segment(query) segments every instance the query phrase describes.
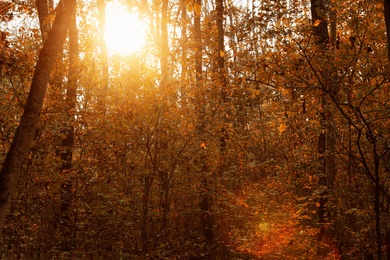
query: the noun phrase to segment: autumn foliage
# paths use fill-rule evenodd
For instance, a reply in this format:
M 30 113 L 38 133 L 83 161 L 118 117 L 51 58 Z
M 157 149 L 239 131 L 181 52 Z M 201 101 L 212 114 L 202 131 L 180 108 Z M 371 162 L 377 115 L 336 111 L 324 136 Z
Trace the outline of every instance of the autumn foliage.
M 105 1 L 77 1 L 77 10 L 62 51 L 54 63 L 31 149 L 23 163 L 0 239 L 0 258 L 9 259 L 388 259 L 390 255 L 390 105 L 389 93 L 390 79 L 384 4 L 379 1 L 323 0 L 301 1 L 173 1 L 118 1 L 121 7 L 134 11 L 147 21 L 147 41 L 140 51 L 126 55 L 115 54 L 106 49 L 102 36 Z M 0 47 L 0 162 L 4 162 L 25 109 L 38 57 L 44 42 L 40 21 L 51 27 L 57 12 L 47 2 L 47 17 L 40 19 L 34 1 L 17 1 L 12 5 L 0 5 Z

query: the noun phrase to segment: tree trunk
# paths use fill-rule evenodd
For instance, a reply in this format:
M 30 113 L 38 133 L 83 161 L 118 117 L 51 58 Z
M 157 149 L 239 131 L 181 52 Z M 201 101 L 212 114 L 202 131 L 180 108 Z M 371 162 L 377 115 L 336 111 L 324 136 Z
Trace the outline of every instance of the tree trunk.
M 160 57 L 161 75 L 162 79 L 161 77 L 160 87 L 161 87 L 163 91 L 167 88 L 166 84 L 169 77 L 168 72 L 168 55 L 169 51 L 168 38 L 168 0 L 163 0 L 162 2 L 161 17 L 161 48 Z
M 384 0 L 384 15 L 386 27 L 387 41 L 387 47 L 388 49 L 387 54 L 389 62 L 390 60 L 390 0 Z
M 47 37 L 47 35 L 50 29 L 50 19 L 49 21 L 50 15 L 49 8 L 49 4 L 48 0 L 36 0 L 36 5 L 38 13 L 39 22 L 40 28 L 41 33 L 42 43 L 44 43 Z
M 72 168 L 72 163 L 74 140 L 74 127 L 77 97 L 78 66 L 79 60 L 78 30 L 76 20 L 76 6 L 72 6 L 73 8 L 71 15 L 71 18 L 69 30 L 69 62 L 68 81 L 66 95 L 65 126 L 63 130 L 64 134 L 64 138 L 62 141 L 61 161 L 62 160 L 61 172 L 64 176 L 61 186 L 61 222 L 63 225 L 64 233 L 66 236 L 70 235 L 71 230 L 70 215 L 69 217 L 71 199 L 72 197 L 72 182 L 69 176 Z
M 387 47 L 387 53 L 388 61 L 390 61 L 390 0 L 384 0 L 384 15 L 386 27 Z M 385 242 L 386 244 L 386 255 L 387 259 L 390 259 L 390 230 L 389 228 L 386 232 Z M 378 191 L 379 179 L 379 175 L 375 182 L 376 184 L 376 192 Z M 376 200 L 379 199 L 379 195 L 375 194 Z M 379 215 L 378 213 L 378 217 L 379 219 Z
M 319 184 L 326 187 L 326 191 L 322 192 L 319 202 L 319 206 L 317 212 L 320 231 L 318 239 L 321 243 L 323 241 L 325 236 L 332 237 L 330 233 L 331 229 L 325 227 L 325 223 L 328 222 L 325 216 L 327 211 L 326 207 L 327 199 L 327 193 L 332 189 L 335 177 L 335 154 L 334 156 L 335 140 L 334 125 L 332 113 L 330 107 L 329 95 L 336 95 L 335 83 L 335 70 L 331 69 L 327 69 L 324 73 L 324 77 L 320 83 L 323 89 L 322 100 L 322 104 L 323 112 L 321 112 L 321 121 L 323 132 L 319 136 L 319 152 L 321 155 L 320 160 L 322 164 L 322 175 L 320 178 Z M 311 0 L 311 10 L 312 16 L 313 32 L 315 39 L 315 43 L 318 49 L 317 50 L 325 53 L 328 48 L 335 50 L 336 28 L 335 14 L 330 13 L 330 36 L 329 38 L 328 23 L 325 18 L 326 8 L 326 0 Z M 329 248 L 319 248 L 319 256 L 325 256 L 328 252 Z
M 224 12 L 223 0 L 216 0 L 217 25 L 218 39 L 218 50 L 217 57 L 219 73 L 220 77 L 221 91 L 222 102 L 226 102 L 227 90 L 227 83 L 225 73 L 225 61 L 224 54 L 225 56 L 224 40 L 224 36 L 225 36 L 223 24 L 224 18 L 223 14 Z
M 141 251 L 143 256 L 144 256 L 148 255 L 149 251 L 150 240 L 149 237 L 149 224 L 148 220 L 149 216 L 149 201 L 150 191 L 152 184 L 153 180 L 153 176 L 145 176 L 144 179 L 143 189 L 142 202 L 142 218 L 141 235 L 141 239 L 142 247 Z
M 104 34 L 106 15 L 106 10 L 105 12 L 106 4 L 106 0 L 98 0 L 97 3 L 99 12 L 100 32 L 100 55 L 101 73 L 102 73 L 98 100 L 99 110 L 104 113 L 105 113 L 106 109 L 106 103 L 105 99 L 106 93 L 108 89 L 108 81 L 109 77 L 108 72 L 108 56 L 107 49 L 105 41 Z
M 187 104 L 187 99 L 185 95 L 186 93 L 186 89 L 187 83 L 186 85 L 187 79 L 187 18 L 188 20 L 187 13 L 187 9 L 185 4 L 183 4 L 187 2 L 184 1 L 182 5 L 181 12 L 181 17 L 182 21 L 181 28 L 182 46 L 181 61 L 181 89 L 180 89 L 182 100 L 181 98 L 182 106 L 185 108 Z
M 0 227 L 3 227 L 5 218 L 12 198 L 13 190 L 15 189 L 19 175 L 22 169 L 23 163 L 29 152 L 32 144 L 35 131 L 39 122 L 48 82 L 49 82 L 51 69 L 58 55 L 63 49 L 64 44 L 69 26 L 71 11 L 76 2 L 75 0 L 61 0 L 58 5 L 56 18 L 45 42 L 40 52 L 38 61 L 35 67 L 35 70 L 31 85 L 29 94 L 23 114 L 10 148 L 4 161 L 0 173 Z
M 313 27 L 313 33 L 315 37 L 315 44 L 325 49 L 326 46 L 329 40 L 328 27 L 327 21 L 325 19 L 325 0 L 311 0 L 311 15 Z M 317 24 L 317 26 L 314 25 Z
M 223 173 L 226 159 L 225 152 L 226 152 L 228 135 L 228 115 L 227 107 L 225 105 L 227 101 L 227 83 L 225 69 L 225 46 L 224 39 L 225 35 L 224 26 L 224 5 L 223 0 L 216 0 L 217 28 L 217 40 L 218 44 L 217 59 L 219 78 L 218 84 L 220 85 L 221 99 L 223 109 L 221 118 L 223 126 L 221 130 L 219 141 L 220 150 L 221 154 L 220 165 L 218 174 L 221 178 Z M 220 239 L 218 249 L 218 259 L 225 259 L 229 258 L 229 252 L 228 248 L 229 244 L 229 236 L 230 228 L 228 218 L 225 214 L 221 214 L 218 218 L 219 224 L 219 235 Z M 222 207 L 226 207 L 224 204 Z
M 207 151 L 203 148 L 206 146 L 205 131 L 205 124 L 204 120 L 205 116 L 205 109 L 203 87 L 203 79 L 202 56 L 203 55 L 202 48 L 201 16 L 201 10 L 202 0 L 195 0 L 194 4 L 196 5 L 194 15 L 194 30 L 195 52 L 195 75 L 197 98 L 199 106 L 198 107 L 199 139 L 200 143 L 199 146 L 201 150 L 200 153 L 200 159 L 202 164 L 201 169 L 200 191 L 199 202 L 199 208 L 201 212 L 201 221 L 202 233 L 205 245 L 205 255 L 204 259 L 215 259 L 215 252 L 212 251 L 215 244 L 213 228 L 213 219 L 211 213 L 211 203 L 212 197 L 211 195 L 209 169 L 207 163 Z
M 200 12 L 199 14 L 195 12 L 194 17 L 194 31 L 195 51 L 195 59 L 196 85 L 199 89 L 202 79 L 202 40 L 201 27 Z M 194 2 L 200 6 L 201 6 L 201 0 L 197 0 Z

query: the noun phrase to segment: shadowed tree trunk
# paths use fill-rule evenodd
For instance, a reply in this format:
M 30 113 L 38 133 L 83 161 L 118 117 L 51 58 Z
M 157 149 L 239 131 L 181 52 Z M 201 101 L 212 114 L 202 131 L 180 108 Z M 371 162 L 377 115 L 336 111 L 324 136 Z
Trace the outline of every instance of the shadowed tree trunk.
M 387 47 L 387 56 L 390 63 L 390 0 L 384 0 L 384 15 L 386 27 Z M 386 232 L 385 240 L 386 248 L 386 255 L 387 259 L 390 259 L 390 228 L 388 228 Z
M 317 212 L 318 216 L 318 222 L 320 229 L 318 240 L 323 243 L 325 236 L 332 238 L 332 228 L 326 228 L 325 223 L 330 221 L 326 219 L 327 205 L 327 195 L 332 188 L 334 183 L 336 171 L 335 168 L 335 158 L 334 154 L 335 144 L 334 119 L 330 107 L 330 97 L 327 95 L 336 95 L 337 90 L 334 88 L 336 87 L 334 83 L 336 74 L 334 68 L 328 68 L 324 70 L 322 81 L 320 84 L 323 90 L 323 93 L 321 98 L 323 111 L 321 114 L 321 123 L 323 131 L 319 136 L 319 152 L 321 156 L 320 159 L 322 166 L 322 175 L 320 178 L 319 184 L 327 188 L 321 195 Z M 328 49 L 335 51 L 336 31 L 336 18 L 332 11 L 330 14 L 330 33 L 328 30 L 328 23 L 326 19 L 327 5 L 327 0 L 311 0 L 311 9 L 313 29 L 317 51 L 322 52 L 325 59 L 327 55 L 333 55 Z M 322 248 L 318 251 L 320 256 L 325 256 L 328 252 L 329 248 Z
M 211 178 L 209 173 L 209 168 L 207 164 L 207 152 L 206 148 L 207 144 L 205 136 L 205 130 L 206 126 L 205 119 L 205 108 L 206 106 L 204 96 L 202 57 L 203 53 L 202 48 L 201 14 L 202 0 L 196 0 L 194 3 L 195 6 L 194 11 L 194 22 L 195 62 L 195 73 L 196 91 L 198 94 L 197 99 L 199 104 L 198 109 L 199 139 L 201 167 L 201 172 L 199 206 L 201 213 L 201 221 L 202 233 L 205 245 L 205 250 L 204 259 L 215 259 L 216 256 L 214 251 L 215 241 L 213 227 L 214 222 L 211 213 L 212 200 L 211 187 Z
M 183 1 L 183 3 L 181 9 L 181 16 L 182 20 L 181 29 L 182 44 L 181 63 L 181 86 L 180 93 L 181 91 L 182 100 L 181 100 L 183 108 L 186 108 L 187 102 L 186 92 L 187 72 L 187 54 L 188 50 L 187 45 L 187 18 L 188 20 L 187 14 L 186 1 Z
M 221 99 L 222 107 L 223 107 L 221 119 L 222 121 L 222 125 L 219 140 L 220 141 L 219 146 L 221 154 L 220 165 L 218 175 L 221 178 L 225 169 L 224 164 L 225 166 L 227 160 L 226 155 L 228 135 L 228 114 L 229 112 L 227 107 L 228 99 L 228 85 L 226 77 L 225 62 L 225 45 L 224 38 L 225 40 L 224 19 L 224 0 L 216 0 L 216 9 L 217 37 L 218 49 L 216 54 L 217 58 L 218 70 L 219 78 L 218 83 L 220 87 Z M 230 242 L 229 239 L 230 228 L 228 220 L 228 216 L 222 214 L 218 219 L 219 232 L 218 251 L 218 259 L 229 259 L 229 252 L 228 247 Z M 227 206 L 222 205 L 223 208 Z
M 101 73 L 102 73 L 100 85 L 100 90 L 98 99 L 99 109 L 105 114 L 106 106 L 105 96 L 108 89 L 108 81 L 109 77 L 108 72 L 108 54 L 106 45 L 104 37 L 104 33 L 106 16 L 106 0 L 98 0 L 97 3 L 99 12 L 100 40 L 100 55 Z
M 390 62 L 390 0 L 384 0 L 384 15 L 386 27 L 387 45 L 388 50 L 387 53 L 388 59 Z
M 160 91 L 162 91 L 162 95 L 167 102 L 169 99 L 169 91 L 170 73 L 168 68 L 169 60 L 168 61 L 169 55 L 168 28 L 168 8 L 169 0 L 162 0 L 161 19 L 161 36 L 162 46 L 160 55 L 161 73 L 162 77 L 160 83 Z M 167 226 L 168 221 L 167 216 L 170 209 L 169 198 L 169 191 L 170 181 L 168 171 L 159 171 L 160 187 L 161 191 L 160 195 L 161 205 L 162 218 L 160 230 L 164 232 Z M 161 123 L 164 117 L 160 116 L 158 125 L 156 131 L 161 134 L 164 130 L 161 129 Z M 161 140 L 159 137 L 158 147 L 161 147 Z M 159 155 L 156 160 L 160 160 Z
M 58 55 L 63 49 L 64 44 L 69 26 L 71 11 L 76 2 L 75 0 L 61 0 L 58 5 L 56 18 L 39 55 L 31 85 L 29 94 L 25 108 L 10 148 L 4 161 L 0 173 L 0 235 L 5 219 L 19 175 L 22 169 L 23 163 L 29 152 L 37 126 L 39 122 L 48 82 L 49 82 L 51 69 Z
M 63 181 L 61 185 L 61 222 L 64 228 L 64 235 L 68 237 L 71 233 L 70 206 L 72 197 L 72 182 L 69 176 L 72 169 L 72 163 L 74 140 L 74 129 L 77 95 L 78 68 L 79 58 L 78 32 L 76 20 L 76 6 L 72 6 L 69 33 L 69 60 L 68 81 L 66 93 L 66 100 L 65 119 L 63 133 L 64 131 L 64 138 L 62 142 L 61 161 L 62 159 L 61 173 L 63 175 Z
M 42 43 L 44 43 L 47 37 L 47 35 L 50 29 L 50 25 L 49 14 L 50 16 L 49 8 L 49 4 L 48 0 L 36 0 L 36 5 L 38 13 L 39 22 L 40 28 L 41 33 Z

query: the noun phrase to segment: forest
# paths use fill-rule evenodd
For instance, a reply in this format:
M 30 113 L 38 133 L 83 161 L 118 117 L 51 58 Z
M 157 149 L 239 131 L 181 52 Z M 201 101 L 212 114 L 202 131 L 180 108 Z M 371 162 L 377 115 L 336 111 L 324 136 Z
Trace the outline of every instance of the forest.
M 390 258 L 390 0 L 37 0 L 0 0 L 0 259 L 7 259 L 257 259 L 335 259 L 382 260 Z M 123 25 L 143 21 L 145 41 L 135 50 L 128 53 L 112 50 L 108 42 L 116 26 L 106 27 L 110 16 L 108 6 L 133 13 L 138 20 L 121 20 Z M 119 31 L 122 37 L 110 42 L 118 45 L 128 38 L 141 39 L 136 25 L 131 31 Z

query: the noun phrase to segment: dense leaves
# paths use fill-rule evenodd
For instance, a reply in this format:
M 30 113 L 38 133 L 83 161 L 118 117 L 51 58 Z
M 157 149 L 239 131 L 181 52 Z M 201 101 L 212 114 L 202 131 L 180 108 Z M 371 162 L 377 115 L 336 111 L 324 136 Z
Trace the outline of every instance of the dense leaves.
M 105 52 L 101 38 L 103 1 L 78 1 L 77 13 L 79 44 L 76 102 L 71 108 L 68 101 L 71 52 L 70 39 L 53 67 L 38 128 L 35 132 L 33 146 L 24 164 L 3 229 L 0 248 L 3 258 L 49 259 L 54 258 L 85 259 L 89 258 L 128 259 L 146 258 L 155 259 L 385 259 L 390 253 L 389 205 L 390 201 L 390 130 L 389 67 L 384 6 L 380 1 L 249 1 L 245 5 L 237 2 L 163 1 L 151 2 L 123 1 L 122 8 L 130 8 L 149 21 L 148 41 L 141 51 L 126 56 Z M 36 6 L 18 3 L 7 11 L 32 22 L 15 30 L 4 30 L 0 58 L 0 161 L 3 162 L 12 142 L 25 106 L 41 42 Z M 69 147 L 63 145 L 71 128 L 73 132 L 72 157 L 67 162 L 62 155 Z M 8 15 L 0 20 L 4 26 L 15 20 Z M 69 204 L 64 215 L 64 201 Z M 321 35 L 327 28 L 330 35 Z

